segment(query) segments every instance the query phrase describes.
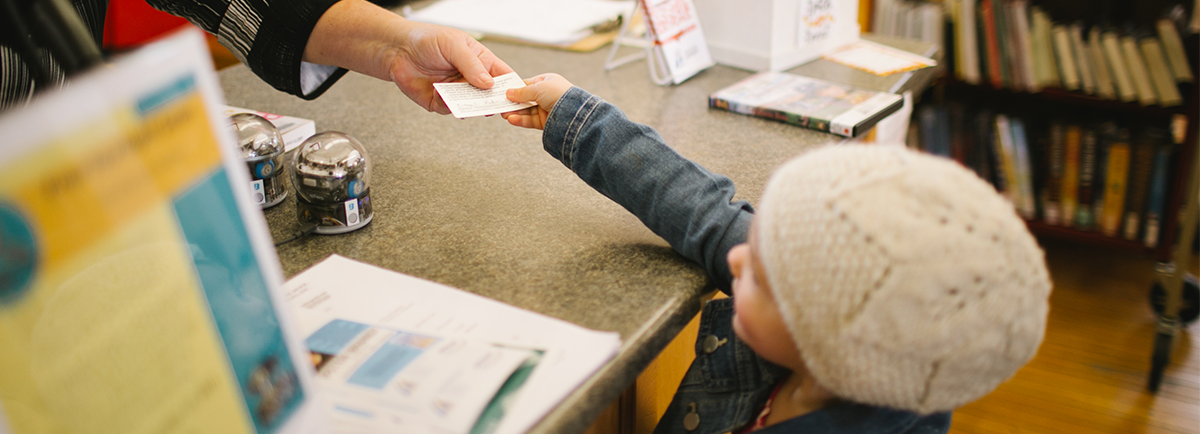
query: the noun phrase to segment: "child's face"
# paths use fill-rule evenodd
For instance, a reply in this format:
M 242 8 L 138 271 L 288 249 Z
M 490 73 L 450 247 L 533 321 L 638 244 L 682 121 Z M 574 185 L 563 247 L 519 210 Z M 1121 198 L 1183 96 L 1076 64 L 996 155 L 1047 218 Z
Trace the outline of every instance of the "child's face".
M 800 355 L 783 320 L 766 278 L 758 255 L 756 223 L 752 223 L 749 233 L 748 241 L 731 249 L 726 258 L 734 278 L 732 288 L 735 313 L 733 320 L 733 328 L 736 334 L 761 357 L 776 364 L 796 370 L 802 366 Z

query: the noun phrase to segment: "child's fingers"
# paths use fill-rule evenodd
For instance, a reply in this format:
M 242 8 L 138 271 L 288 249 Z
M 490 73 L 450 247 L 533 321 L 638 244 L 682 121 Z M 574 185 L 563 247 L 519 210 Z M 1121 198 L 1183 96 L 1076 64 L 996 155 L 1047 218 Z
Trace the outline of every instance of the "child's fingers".
M 536 84 L 532 84 L 521 88 L 509 89 L 506 93 L 506 97 L 511 101 L 520 103 L 534 101 L 541 95 L 540 87 Z

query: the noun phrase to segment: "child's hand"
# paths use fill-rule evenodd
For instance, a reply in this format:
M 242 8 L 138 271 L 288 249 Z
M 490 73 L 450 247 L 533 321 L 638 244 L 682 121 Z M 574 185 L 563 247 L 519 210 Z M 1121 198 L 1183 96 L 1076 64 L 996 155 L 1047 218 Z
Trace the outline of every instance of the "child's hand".
M 563 94 L 572 87 L 571 83 L 558 74 L 548 73 L 525 80 L 526 86 L 522 88 L 508 90 L 506 95 L 509 100 L 520 103 L 531 101 L 536 102 L 539 106 L 501 114 L 511 125 L 528 128 L 543 129 L 549 114 L 554 105 Z

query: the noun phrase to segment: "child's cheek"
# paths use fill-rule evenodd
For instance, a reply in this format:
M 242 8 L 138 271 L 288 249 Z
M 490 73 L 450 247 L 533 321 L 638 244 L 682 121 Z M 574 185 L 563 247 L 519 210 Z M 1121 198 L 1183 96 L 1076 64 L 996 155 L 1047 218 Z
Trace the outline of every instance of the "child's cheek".
M 744 315 L 738 314 L 743 310 L 739 308 L 741 303 L 739 303 L 740 299 L 738 297 L 734 297 L 734 314 L 732 318 L 732 327 L 735 334 L 738 338 L 744 342 L 748 341 L 746 333 L 746 328 L 743 322 Z

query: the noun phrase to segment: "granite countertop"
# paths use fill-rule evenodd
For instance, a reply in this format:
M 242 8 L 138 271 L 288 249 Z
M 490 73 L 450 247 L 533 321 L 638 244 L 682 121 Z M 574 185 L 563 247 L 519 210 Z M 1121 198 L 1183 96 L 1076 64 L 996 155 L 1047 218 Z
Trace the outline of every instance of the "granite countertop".
M 315 235 L 280 246 L 277 251 L 287 278 L 334 253 L 391 270 L 431 280 L 594 329 L 618 332 L 624 342 L 616 357 L 531 431 L 541 433 L 582 432 L 634 379 L 699 310 L 701 297 L 712 290 L 701 268 L 678 255 L 627 211 L 591 189 L 542 149 L 540 131 L 514 128 L 499 117 L 460 119 L 428 113 L 405 97 L 392 83 L 349 73 L 318 99 L 309 102 L 271 89 L 242 65 L 218 73 L 228 104 L 316 120 L 317 131 L 340 131 L 357 138 L 366 148 L 373 165 L 371 192 L 375 215 L 369 226 L 343 235 Z M 677 152 L 733 180 L 738 187 L 737 198 L 756 203 L 773 168 L 808 148 L 842 142 L 841 137 L 707 107 L 707 95 L 752 74 L 748 71 L 717 65 L 676 86 L 655 86 L 642 60 L 607 72 L 603 69 L 608 47 L 587 54 L 483 41 L 524 78 L 552 71 L 623 109 L 632 120 L 653 126 Z M 876 90 L 895 91 L 926 86 L 934 71 L 879 77 L 820 59 L 790 72 Z M 294 192 L 289 185 L 289 198 L 265 212 L 272 235 L 280 240 L 297 229 Z M 932 45 L 919 42 L 871 38 L 918 54 L 931 55 Z

